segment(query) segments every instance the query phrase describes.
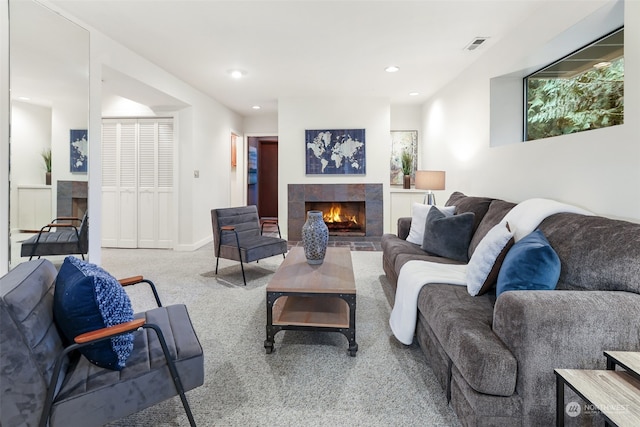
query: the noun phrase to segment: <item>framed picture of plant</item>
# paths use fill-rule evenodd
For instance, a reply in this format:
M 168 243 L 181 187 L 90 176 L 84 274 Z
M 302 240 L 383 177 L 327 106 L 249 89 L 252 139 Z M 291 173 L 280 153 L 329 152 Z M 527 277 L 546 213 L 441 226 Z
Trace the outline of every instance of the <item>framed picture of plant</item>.
M 411 180 L 411 184 L 414 184 L 418 161 L 417 144 L 417 130 L 396 130 L 391 132 L 391 147 L 390 170 L 390 185 L 402 185 L 405 172 L 410 172 Z M 408 162 L 410 165 L 409 170 L 405 170 Z M 403 156 L 405 161 L 405 168 L 403 168 Z
M 75 173 L 87 173 L 88 153 L 88 147 L 87 130 L 72 129 L 70 132 L 70 172 Z

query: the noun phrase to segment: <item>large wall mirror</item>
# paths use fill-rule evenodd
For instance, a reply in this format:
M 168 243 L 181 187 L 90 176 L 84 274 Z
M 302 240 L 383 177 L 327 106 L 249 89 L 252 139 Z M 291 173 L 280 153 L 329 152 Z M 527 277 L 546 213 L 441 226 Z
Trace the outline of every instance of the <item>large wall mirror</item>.
M 88 137 L 87 132 L 89 120 L 89 35 L 88 31 L 35 1 L 9 0 L 9 18 L 10 40 L 9 53 L 11 108 L 10 163 L 10 268 L 28 259 L 20 256 L 21 243 L 54 218 L 61 216 L 84 216 L 88 205 Z

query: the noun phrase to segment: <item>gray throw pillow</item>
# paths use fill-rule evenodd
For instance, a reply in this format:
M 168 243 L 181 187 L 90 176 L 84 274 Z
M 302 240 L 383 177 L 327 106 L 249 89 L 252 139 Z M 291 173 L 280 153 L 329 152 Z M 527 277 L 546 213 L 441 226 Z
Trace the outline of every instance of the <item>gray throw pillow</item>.
M 434 206 L 429 211 L 426 221 L 423 242 L 421 248 L 425 251 L 440 256 L 463 262 L 468 262 L 468 250 L 474 227 L 475 214 L 471 212 L 467 212 L 457 215 L 447 217 Z

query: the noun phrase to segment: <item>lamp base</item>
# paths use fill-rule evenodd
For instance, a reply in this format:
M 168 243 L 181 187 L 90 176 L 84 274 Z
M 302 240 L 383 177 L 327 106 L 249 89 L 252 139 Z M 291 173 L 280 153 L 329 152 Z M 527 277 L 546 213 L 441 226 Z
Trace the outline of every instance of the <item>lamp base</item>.
M 425 193 L 423 204 L 430 205 L 436 205 L 435 196 L 435 194 L 430 190 Z

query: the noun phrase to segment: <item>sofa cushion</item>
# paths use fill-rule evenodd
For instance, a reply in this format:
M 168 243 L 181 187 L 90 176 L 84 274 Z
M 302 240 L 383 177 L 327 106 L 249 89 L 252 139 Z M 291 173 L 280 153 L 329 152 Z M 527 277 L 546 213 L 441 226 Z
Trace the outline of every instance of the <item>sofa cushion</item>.
M 513 233 L 505 223 L 499 223 L 492 228 L 482 240 L 473 254 L 468 264 L 467 271 L 467 289 L 470 295 L 474 296 L 483 294 L 489 291 L 496 282 L 500 270 L 508 251 L 514 243 Z
M 428 213 L 425 228 L 422 249 L 430 253 L 464 262 L 468 261 L 468 248 L 473 232 L 474 214 L 470 212 L 460 214 L 448 217 L 438 209 L 433 206 Z
M 489 209 L 491 203 L 494 199 L 486 197 L 467 196 L 460 192 L 454 192 L 445 204 L 445 206 L 455 206 L 456 208 L 455 214 L 459 214 L 467 212 L 473 212 L 475 215 L 473 231 L 475 233 L 480 223 Z
M 83 333 L 115 325 L 133 320 L 133 312 L 130 300 L 123 288 L 115 278 L 96 265 L 68 256 L 64 261 L 56 278 L 54 297 L 54 320 L 68 341 L 72 342 L 75 337 Z M 84 347 L 78 350 L 91 362 L 101 367 L 116 370 L 122 369 L 133 348 L 133 334 L 124 334 Z
M 548 217 L 539 226 L 562 261 L 562 269 L 557 289 L 598 290 L 625 291 L 640 294 L 640 243 L 640 224 L 597 216 L 590 216 L 568 213 L 560 213 Z
M 496 199 L 491 202 L 486 213 L 475 231 L 469 246 L 469 257 L 471 258 L 478 245 L 491 229 L 500 222 L 511 209 L 517 204 Z
M 461 374 L 473 389 L 479 392 L 499 396 L 511 396 L 515 391 L 517 371 L 517 361 L 501 340 L 492 332 L 494 297 L 491 293 L 477 297 L 470 296 L 464 286 L 438 284 L 430 284 L 422 288 L 418 299 L 419 321 L 427 322 L 437 339 Z
M 551 290 L 555 288 L 560 276 L 560 259 L 543 234 L 541 230 L 536 230 L 515 243 L 506 256 L 498 276 L 496 296 L 498 296 L 503 292 L 513 290 Z
M 424 232 L 427 216 L 432 206 L 433 205 L 427 205 L 420 203 L 412 203 L 412 219 L 409 234 L 406 239 L 409 242 L 420 245 L 423 243 Z M 453 216 L 455 211 L 455 206 L 446 207 L 436 207 L 446 216 Z

